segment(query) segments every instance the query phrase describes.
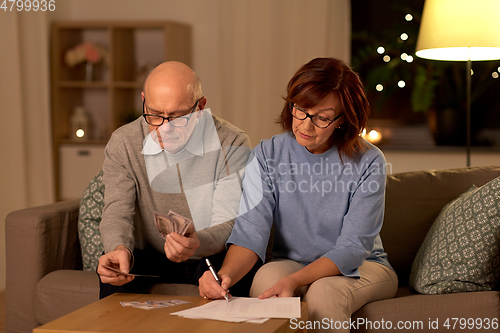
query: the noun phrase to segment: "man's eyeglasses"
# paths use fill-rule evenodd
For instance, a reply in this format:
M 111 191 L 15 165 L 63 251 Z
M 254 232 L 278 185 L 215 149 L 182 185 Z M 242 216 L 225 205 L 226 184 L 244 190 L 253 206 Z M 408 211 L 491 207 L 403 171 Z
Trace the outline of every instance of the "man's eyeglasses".
M 196 109 L 199 102 L 201 98 L 197 100 L 188 115 L 175 117 L 164 117 L 159 115 L 155 115 L 146 113 L 145 97 L 143 103 L 143 116 L 145 120 L 149 125 L 156 126 L 161 126 L 166 120 L 172 127 L 185 127 L 188 123 L 193 113 Z
M 290 114 L 291 113 L 293 117 L 299 120 L 305 120 L 306 118 L 310 118 L 313 124 L 317 127 L 322 128 L 326 128 L 332 123 L 338 119 L 343 115 L 343 113 L 337 116 L 333 119 L 329 119 L 321 116 L 316 115 L 312 115 L 308 113 L 303 109 L 297 106 L 293 103 L 289 103 Z

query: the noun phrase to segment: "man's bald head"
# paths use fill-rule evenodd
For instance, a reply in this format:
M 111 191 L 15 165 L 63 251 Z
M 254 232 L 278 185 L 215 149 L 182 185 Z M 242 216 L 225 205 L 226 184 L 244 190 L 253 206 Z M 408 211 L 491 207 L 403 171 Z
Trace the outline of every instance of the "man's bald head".
M 202 92 L 200 79 L 192 69 L 183 63 L 175 61 L 169 61 L 161 64 L 152 70 L 145 80 L 143 90 L 146 100 L 151 93 L 182 95 L 186 98 L 189 98 L 193 103 L 197 100 L 202 97 Z
M 198 119 L 202 117 L 206 102 L 206 98 L 202 96 L 200 81 L 196 74 L 187 66 L 181 62 L 170 61 L 161 64 L 151 71 L 145 81 L 142 95 L 144 108 L 143 113 L 149 116 L 151 120 L 158 121 L 158 116 L 163 117 L 163 123 L 156 125 L 145 118 L 149 128 L 149 132 L 154 134 L 158 144 L 167 151 L 175 153 L 182 149 L 189 140 L 197 123 Z M 183 126 L 176 126 L 170 124 L 173 118 L 180 118 L 187 119 L 187 123 Z

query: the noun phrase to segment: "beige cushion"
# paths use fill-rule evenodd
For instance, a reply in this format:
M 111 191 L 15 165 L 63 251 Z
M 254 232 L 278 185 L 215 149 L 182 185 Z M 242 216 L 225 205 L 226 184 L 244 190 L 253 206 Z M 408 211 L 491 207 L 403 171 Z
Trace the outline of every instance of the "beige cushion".
M 96 272 L 73 270 L 57 270 L 46 275 L 36 284 L 35 310 L 36 320 L 38 324 L 44 324 L 96 301 L 99 299 L 99 280 Z
M 96 272 L 73 270 L 57 270 L 46 275 L 38 282 L 36 287 L 35 308 L 36 320 L 39 326 L 87 305 L 91 304 L 99 299 L 99 279 Z M 150 292 L 154 294 L 196 296 L 200 296 L 197 285 L 177 284 L 157 284 L 152 287 Z
M 36 285 L 41 278 L 51 271 L 62 269 L 81 269 L 81 260 L 77 232 L 77 223 L 79 200 L 70 200 L 48 205 L 24 209 L 12 212 L 6 218 L 5 225 L 6 257 L 6 315 L 5 319 L 6 331 L 14 333 L 31 332 L 37 323 L 35 313 Z
M 438 294 L 493 290 L 500 277 L 500 176 L 479 188 L 473 187 L 465 193 L 445 206 L 431 228 L 418 252 L 413 265 L 410 277 L 410 285 L 417 291 L 423 294 Z
M 369 318 L 373 322 L 390 321 L 393 325 L 392 330 L 377 330 L 375 329 L 367 330 L 365 325 L 360 330 L 350 331 L 353 332 L 389 332 L 393 331 L 422 332 L 478 332 L 478 330 L 451 330 L 447 330 L 443 326 L 445 318 L 489 318 L 490 321 L 500 316 L 500 293 L 493 291 L 488 291 L 484 292 L 476 292 L 438 295 L 431 295 L 407 294 L 408 296 L 373 302 L 366 305 L 356 312 L 352 317 L 353 321 Z M 411 324 L 415 322 L 423 322 L 423 328 L 412 330 L 398 330 L 394 329 L 399 321 L 406 321 Z M 429 320 L 433 322 L 436 318 L 440 318 L 439 329 L 429 329 Z M 487 331 L 493 332 L 497 330 L 491 329 Z
M 430 228 L 444 206 L 474 185 L 481 186 L 500 175 L 500 167 L 490 166 L 481 167 L 452 169 L 434 171 L 424 171 L 410 172 L 401 174 L 389 175 L 387 179 L 386 204 L 384 222 L 381 232 L 381 237 L 390 263 L 398 274 L 400 286 L 407 286 L 413 260 L 416 255 Z

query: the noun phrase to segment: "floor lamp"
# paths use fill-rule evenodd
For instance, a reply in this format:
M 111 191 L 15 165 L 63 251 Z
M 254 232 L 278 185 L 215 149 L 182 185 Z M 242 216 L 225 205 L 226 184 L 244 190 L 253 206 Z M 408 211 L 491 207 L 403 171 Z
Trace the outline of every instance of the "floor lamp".
M 435 60 L 460 61 L 467 61 L 466 81 L 467 85 L 466 136 L 466 149 L 467 167 L 470 167 L 471 129 L 471 62 L 500 59 L 500 0 L 425 0 L 424 8 L 416 48 L 416 56 L 423 58 Z

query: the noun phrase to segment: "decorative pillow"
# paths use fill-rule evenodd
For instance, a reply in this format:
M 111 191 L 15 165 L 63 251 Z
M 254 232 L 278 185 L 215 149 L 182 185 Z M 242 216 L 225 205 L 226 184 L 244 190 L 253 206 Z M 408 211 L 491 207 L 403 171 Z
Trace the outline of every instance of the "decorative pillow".
M 102 182 L 102 177 L 103 173 L 101 170 L 91 181 L 83 194 L 80 205 L 78 221 L 78 232 L 82 255 L 83 265 L 83 270 L 90 271 L 95 271 L 97 267 L 99 258 L 102 254 L 103 250 L 99 229 L 99 225 L 101 221 L 102 210 L 104 205 L 103 199 L 104 197 L 104 185 Z
M 473 187 L 456 199 L 444 207 L 429 231 L 414 260 L 410 277 L 410 286 L 422 294 L 440 294 L 473 291 L 479 291 L 492 290 L 500 278 L 500 176 L 479 188 Z

